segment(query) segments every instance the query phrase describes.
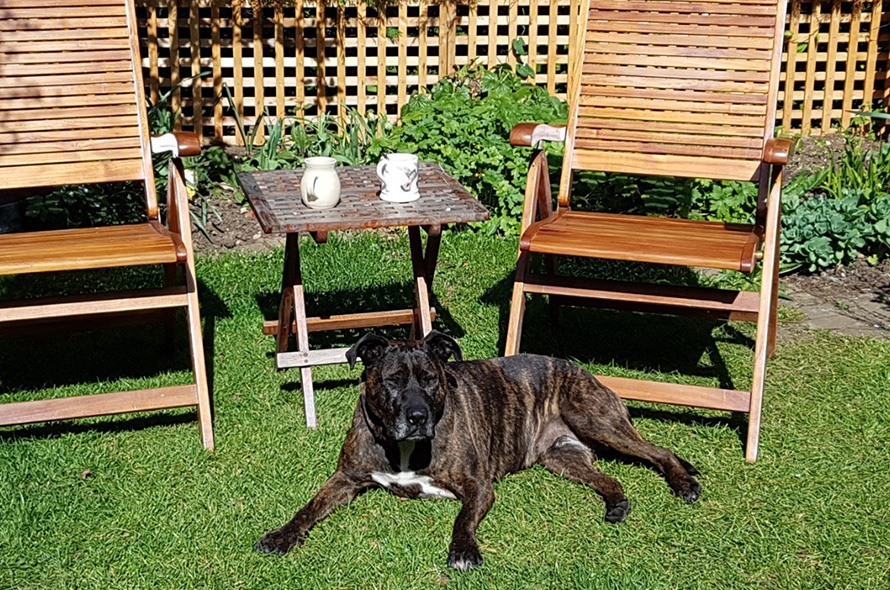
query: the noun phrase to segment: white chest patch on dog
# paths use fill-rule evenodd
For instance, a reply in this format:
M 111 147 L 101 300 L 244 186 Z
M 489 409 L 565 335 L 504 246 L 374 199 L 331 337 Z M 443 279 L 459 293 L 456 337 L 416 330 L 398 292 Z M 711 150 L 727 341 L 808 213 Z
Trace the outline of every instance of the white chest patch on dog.
M 408 471 L 396 473 L 372 472 L 371 475 L 372 479 L 384 488 L 389 489 L 394 485 L 403 487 L 416 486 L 420 487 L 420 498 L 437 498 L 456 499 L 455 495 L 449 491 L 438 487 L 433 484 L 433 480 L 429 476 L 416 474 L 415 472 Z

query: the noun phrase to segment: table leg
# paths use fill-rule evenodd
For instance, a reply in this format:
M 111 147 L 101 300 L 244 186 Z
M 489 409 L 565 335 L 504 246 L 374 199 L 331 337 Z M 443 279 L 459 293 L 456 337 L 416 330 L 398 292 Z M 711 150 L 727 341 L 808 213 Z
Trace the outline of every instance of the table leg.
M 416 294 L 416 320 L 412 332 L 412 337 L 417 338 L 423 337 L 432 330 L 432 324 L 430 302 L 431 284 L 434 274 L 441 238 L 441 227 L 435 226 L 428 229 L 428 241 L 426 251 L 424 251 L 419 227 L 411 225 L 408 229 Z
M 300 352 L 309 353 L 308 334 L 304 291 L 300 264 L 298 234 L 287 234 L 284 275 L 281 306 L 279 311 L 278 340 L 278 353 L 287 352 L 288 338 L 292 328 L 291 318 L 293 315 L 297 342 L 297 347 Z M 301 380 L 304 402 L 304 409 L 307 427 L 315 429 L 317 425 L 311 367 L 301 367 Z
M 286 240 L 284 266 L 282 285 L 282 292 L 279 307 L 277 338 L 277 352 L 287 352 L 289 338 L 292 332 L 292 322 L 294 307 L 293 287 L 296 283 L 296 278 L 299 271 L 299 255 L 298 234 L 287 234 Z

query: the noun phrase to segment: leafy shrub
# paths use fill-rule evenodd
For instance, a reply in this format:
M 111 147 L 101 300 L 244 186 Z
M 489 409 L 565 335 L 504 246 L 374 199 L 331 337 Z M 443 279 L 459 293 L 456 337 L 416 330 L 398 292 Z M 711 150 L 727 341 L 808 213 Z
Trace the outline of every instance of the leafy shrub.
M 856 258 L 866 245 L 871 227 L 864 210 L 859 205 L 862 193 L 851 189 L 844 198 L 838 199 L 824 194 L 801 202 L 799 206 L 784 218 L 781 242 L 786 271 L 802 267 L 811 272 L 849 262 Z
M 525 181 L 528 168 L 529 148 L 513 148 L 509 142 L 509 133 L 514 125 L 523 121 L 558 122 L 567 119 L 567 104 L 550 96 L 546 90 L 525 82 L 506 65 L 490 69 L 471 66 L 463 69 L 453 78 L 442 80 L 427 94 L 415 94 L 403 109 L 400 124 L 393 129 L 392 136 L 383 144 L 390 150 L 416 153 L 420 158 L 438 161 L 462 184 L 491 209 L 492 219 L 487 227 L 492 231 L 516 232 L 522 210 Z

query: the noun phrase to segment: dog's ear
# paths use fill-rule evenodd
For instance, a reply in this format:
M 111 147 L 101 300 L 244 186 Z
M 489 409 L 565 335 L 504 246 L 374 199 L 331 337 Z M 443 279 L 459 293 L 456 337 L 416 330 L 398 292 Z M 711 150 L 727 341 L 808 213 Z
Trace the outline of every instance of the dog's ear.
M 346 352 L 346 357 L 351 370 L 356 365 L 356 359 L 359 357 L 366 366 L 370 365 L 381 357 L 389 344 L 388 340 L 380 336 L 373 333 L 368 333 L 363 336 Z
M 442 362 L 446 362 L 453 356 L 456 361 L 463 361 L 462 352 L 459 345 L 456 340 L 449 336 L 433 329 L 424 339 L 424 343 L 429 352 L 430 352 Z

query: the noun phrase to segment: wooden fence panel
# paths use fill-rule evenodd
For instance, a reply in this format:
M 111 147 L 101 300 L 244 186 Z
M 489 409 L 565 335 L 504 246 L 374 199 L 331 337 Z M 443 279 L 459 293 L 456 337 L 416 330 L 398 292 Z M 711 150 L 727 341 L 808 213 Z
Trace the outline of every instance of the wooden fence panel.
M 272 117 L 295 113 L 313 118 L 321 112 L 343 116 L 342 104 L 362 112 L 376 111 L 394 119 L 412 94 L 430 88 L 442 75 L 473 62 L 516 64 L 510 42 L 520 36 L 528 42 L 528 56 L 519 58 L 534 67 L 536 83 L 558 96 L 565 96 L 568 73 L 570 38 L 574 35 L 579 0 L 387 0 L 369 2 L 326 0 L 296 0 L 254 9 L 250 0 L 137 0 L 144 70 L 148 94 L 154 102 L 174 87 L 169 103 L 182 114 L 178 126 L 195 129 L 207 142 L 244 143 L 237 131 L 237 117 L 250 127 L 264 110 Z M 884 107 L 888 99 L 888 69 L 890 38 L 882 0 L 791 0 L 777 126 L 787 133 L 825 134 L 850 125 L 855 111 L 865 106 Z

